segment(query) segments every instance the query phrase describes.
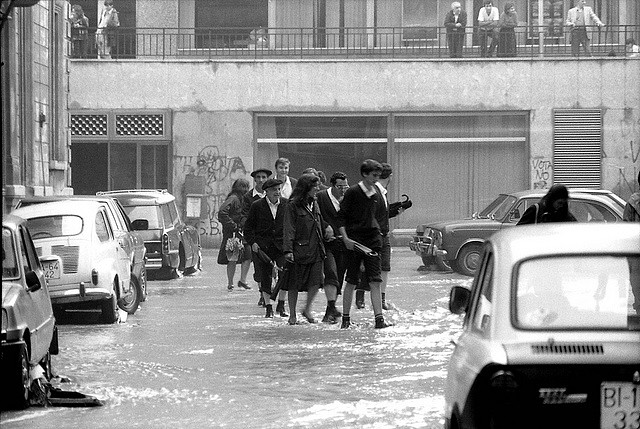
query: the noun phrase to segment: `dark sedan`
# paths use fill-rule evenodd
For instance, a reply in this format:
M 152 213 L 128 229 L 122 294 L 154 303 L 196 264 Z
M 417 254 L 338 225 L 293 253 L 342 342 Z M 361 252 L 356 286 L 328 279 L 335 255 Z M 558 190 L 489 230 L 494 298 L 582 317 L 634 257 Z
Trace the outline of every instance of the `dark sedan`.
M 466 219 L 439 222 L 419 225 L 413 238 L 409 244 L 426 266 L 436 263 L 440 269 L 447 270 L 451 269 L 464 275 L 473 276 L 477 268 L 482 243 L 495 232 L 506 227 L 515 225 L 528 207 L 538 202 L 547 190 L 540 189 L 517 192 L 509 194 L 501 194 L 483 210 Z M 621 198 L 609 191 L 603 190 L 573 189 L 570 192 L 570 211 L 581 222 L 621 222 L 625 202 Z

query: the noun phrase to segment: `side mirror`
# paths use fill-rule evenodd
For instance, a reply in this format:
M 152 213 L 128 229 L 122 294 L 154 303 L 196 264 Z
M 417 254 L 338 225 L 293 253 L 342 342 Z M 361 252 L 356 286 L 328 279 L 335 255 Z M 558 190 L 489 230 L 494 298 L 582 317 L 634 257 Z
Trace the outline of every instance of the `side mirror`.
M 25 278 L 28 290 L 28 292 L 33 292 L 39 290 L 42 286 L 38 277 L 38 276 L 35 271 L 28 271 L 26 274 Z
M 131 222 L 131 229 L 135 231 L 149 230 L 148 229 L 148 224 L 149 226 L 148 220 L 144 219 L 136 219 L 135 221 Z
M 456 314 L 460 314 L 465 313 L 468 309 L 471 294 L 470 290 L 464 287 L 460 286 L 453 286 L 450 292 L 449 303 L 449 309 L 452 313 Z

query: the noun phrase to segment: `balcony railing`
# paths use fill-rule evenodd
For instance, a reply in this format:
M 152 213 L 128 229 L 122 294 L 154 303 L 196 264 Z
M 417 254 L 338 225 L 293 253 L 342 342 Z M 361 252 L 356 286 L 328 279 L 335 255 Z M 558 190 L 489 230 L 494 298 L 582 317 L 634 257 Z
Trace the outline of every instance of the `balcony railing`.
M 444 59 L 450 57 L 446 30 L 442 27 L 361 27 L 355 28 L 119 28 L 113 31 L 111 58 L 118 59 L 216 59 L 358 58 L 385 58 Z M 527 25 L 515 28 L 514 35 L 516 50 L 513 56 L 519 58 L 563 58 L 572 56 L 571 31 L 568 27 L 540 27 Z M 591 55 L 599 57 L 610 56 L 624 57 L 628 55 L 625 44 L 628 39 L 640 40 L 640 25 L 619 25 L 587 28 L 591 45 Z M 481 56 L 481 29 L 467 26 L 462 51 L 463 58 L 477 58 Z M 87 58 L 98 58 L 95 43 L 95 28 L 89 30 L 87 45 Z M 591 56 L 581 47 L 577 56 L 582 58 Z M 506 38 L 497 34 L 499 46 Z

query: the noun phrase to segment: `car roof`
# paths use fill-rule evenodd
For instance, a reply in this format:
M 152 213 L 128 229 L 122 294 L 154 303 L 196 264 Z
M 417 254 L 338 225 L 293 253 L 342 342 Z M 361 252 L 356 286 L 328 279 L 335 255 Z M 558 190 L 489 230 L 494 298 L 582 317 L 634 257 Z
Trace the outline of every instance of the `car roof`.
M 166 190 L 140 189 L 136 190 L 123 190 L 99 192 L 96 194 L 114 197 L 120 201 L 122 205 L 126 206 L 139 205 L 154 205 L 167 203 L 175 200 L 175 197 Z
M 19 216 L 28 219 L 38 217 L 44 217 L 54 215 L 78 215 L 82 217 L 92 216 L 99 208 L 104 206 L 104 203 L 99 201 L 85 200 L 75 200 L 71 205 L 69 201 L 59 201 L 47 202 L 40 204 L 36 204 L 15 209 L 11 214 Z
M 607 196 L 612 195 L 617 197 L 618 196 L 611 191 L 603 189 L 572 188 L 568 188 L 570 195 L 578 194 L 582 194 L 602 196 Z M 548 189 L 530 189 L 532 190 L 527 190 L 508 193 L 500 193 L 503 195 L 511 195 L 519 198 L 526 197 L 541 197 L 545 195 L 548 191 Z
M 533 225 L 523 225 L 501 230 L 487 240 L 501 257 L 507 259 L 512 265 L 522 260 L 534 257 L 568 254 L 625 254 L 640 253 L 640 224 L 623 222 L 611 223 L 549 223 Z
M 111 196 L 101 195 L 75 195 L 63 195 L 41 196 L 34 196 L 22 198 L 18 204 L 18 207 L 21 207 L 29 205 L 60 201 L 73 200 L 88 200 L 118 204 L 117 199 Z

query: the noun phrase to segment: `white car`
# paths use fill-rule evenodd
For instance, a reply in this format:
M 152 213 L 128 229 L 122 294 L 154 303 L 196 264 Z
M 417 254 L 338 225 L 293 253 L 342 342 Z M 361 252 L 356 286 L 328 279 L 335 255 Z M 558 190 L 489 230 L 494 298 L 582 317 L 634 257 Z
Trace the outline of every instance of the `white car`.
M 623 223 L 607 224 L 556 223 L 509 228 L 493 235 L 484 243 L 480 264 L 470 290 L 458 285 L 452 288 L 449 305 L 452 312 L 459 314 L 466 312 L 461 333 L 449 362 L 445 393 L 445 428 L 640 428 L 640 272 L 640 224 Z
M 26 219 L 39 254 L 49 254 L 58 255 L 62 261 L 62 266 L 50 266 L 46 271 L 53 306 L 57 313 L 67 308 L 97 308 L 101 310 L 101 320 L 105 323 L 114 323 L 118 317 L 118 304 L 126 311 L 135 312 L 136 308 L 132 308 L 127 303 L 137 295 L 132 287 L 129 255 L 118 241 L 105 204 L 95 201 L 73 200 L 46 203 L 24 207 L 14 210 L 14 214 Z

